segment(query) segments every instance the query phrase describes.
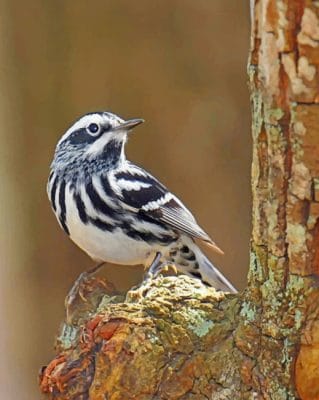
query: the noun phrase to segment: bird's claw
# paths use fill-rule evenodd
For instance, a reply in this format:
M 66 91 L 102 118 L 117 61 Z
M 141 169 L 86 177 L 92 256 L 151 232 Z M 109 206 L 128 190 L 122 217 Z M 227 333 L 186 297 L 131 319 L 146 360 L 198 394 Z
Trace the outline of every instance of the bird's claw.
M 88 301 L 85 294 L 88 290 L 87 285 L 90 279 L 105 263 L 101 263 L 86 271 L 82 272 L 79 276 L 75 281 L 72 287 L 66 297 L 65 301 L 65 305 L 67 312 L 72 309 L 74 304 L 76 303 L 79 298 L 85 303 Z
M 178 271 L 175 265 L 176 264 L 167 263 L 163 264 L 161 263 L 155 268 L 148 270 L 145 276 L 144 281 L 146 281 L 154 279 L 164 272 L 169 272 L 171 269 L 176 276 L 178 272 Z

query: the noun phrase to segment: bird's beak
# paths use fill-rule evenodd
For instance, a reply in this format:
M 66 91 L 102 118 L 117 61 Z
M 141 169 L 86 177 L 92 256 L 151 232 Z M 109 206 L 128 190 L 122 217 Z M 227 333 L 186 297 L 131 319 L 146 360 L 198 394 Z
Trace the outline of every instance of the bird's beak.
M 138 125 L 139 125 L 145 121 L 142 119 L 131 119 L 126 121 L 125 121 L 119 125 L 113 128 L 112 131 L 117 131 L 122 130 L 129 131 L 131 130 Z

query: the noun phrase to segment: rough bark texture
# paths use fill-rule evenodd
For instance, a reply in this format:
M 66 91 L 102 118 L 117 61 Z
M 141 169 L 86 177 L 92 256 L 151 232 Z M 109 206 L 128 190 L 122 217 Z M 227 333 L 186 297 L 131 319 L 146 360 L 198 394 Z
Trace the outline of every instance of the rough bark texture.
M 238 373 L 238 359 L 243 357 L 235 347 L 233 335 L 241 301 L 233 296 L 225 297 L 223 293 L 218 293 L 187 277 L 160 277 L 137 291 L 130 291 L 124 301 L 123 296 L 107 295 L 103 281 L 91 278 L 82 283 L 80 287 L 81 293 L 72 294 L 72 301 L 68 300 L 68 317 L 61 330 L 58 340 L 58 355 L 42 373 L 41 387 L 44 392 L 50 393 L 50 397 L 56 399 L 183 399 L 189 398 L 204 399 L 209 398 L 213 389 L 219 391 L 228 386 L 232 387 L 235 381 L 240 386 L 240 379 Z M 222 363 L 226 362 L 229 368 L 225 374 Z M 80 300 L 84 295 L 87 301 Z
M 61 329 L 57 343 L 57 357 L 42 371 L 40 379 L 41 390 L 52 399 L 250 399 L 294 399 L 319 400 L 319 293 L 316 280 L 319 268 L 319 1 L 307 0 L 251 0 L 252 22 L 251 49 L 248 68 L 252 105 L 253 154 L 252 177 L 253 205 L 253 222 L 251 256 L 247 288 L 242 295 L 234 296 L 218 293 L 186 277 L 160 277 L 136 291 L 129 291 L 126 297 L 114 294 L 105 281 L 95 278 L 86 278 L 76 285 L 67 300 L 67 317 Z
M 296 385 L 300 399 L 319 399 L 319 332 L 318 317 L 319 311 L 318 292 L 313 278 L 319 273 L 319 198 L 318 194 L 319 156 L 319 2 L 299 0 L 273 1 L 261 0 L 254 3 L 249 74 L 253 112 L 253 164 L 252 168 L 253 222 L 249 291 L 245 302 L 250 312 L 250 321 L 259 327 L 261 335 L 260 352 L 257 359 L 259 374 L 265 378 L 265 398 L 294 398 L 296 394 L 294 387 Z M 298 342 L 301 346 L 297 360 Z

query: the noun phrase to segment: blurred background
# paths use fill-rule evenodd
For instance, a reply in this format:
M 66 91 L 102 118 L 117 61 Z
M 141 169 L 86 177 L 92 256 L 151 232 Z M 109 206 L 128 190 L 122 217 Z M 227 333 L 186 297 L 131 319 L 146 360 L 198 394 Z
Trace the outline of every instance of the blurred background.
M 129 157 L 149 170 L 179 196 L 194 213 L 202 226 L 225 251 L 225 257 L 209 256 L 238 288 L 244 288 L 248 266 L 250 222 L 250 166 L 251 154 L 249 101 L 246 80 L 246 68 L 249 40 L 249 3 L 235 0 L 160 0 L 49 1 L 31 0 L 27 2 L 0 0 L 0 120 L 1 126 L 0 175 L 1 179 L 0 202 L 0 241 L 1 257 L 0 280 L 0 398 L 26 400 L 40 398 L 37 386 L 37 370 L 52 358 L 54 338 L 64 314 L 64 297 L 79 273 L 93 265 L 92 261 L 72 243 L 58 226 L 46 196 L 46 182 L 50 163 L 57 140 L 73 121 L 83 113 L 98 110 L 112 110 L 125 118 L 143 117 L 146 121 L 131 139 L 127 148 Z M 105 274 L 120 289 L 125 289 L 141 280 L 142 268 L 106 267 Z

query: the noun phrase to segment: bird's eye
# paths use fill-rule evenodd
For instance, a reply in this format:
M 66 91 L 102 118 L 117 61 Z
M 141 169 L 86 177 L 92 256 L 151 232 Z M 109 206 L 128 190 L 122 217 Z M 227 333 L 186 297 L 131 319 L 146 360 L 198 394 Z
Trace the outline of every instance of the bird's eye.
M 89 132 L 89 133 L 93 134 L 97 134 L 99 131 L 100 130 L 99 125 L 98 125 L 95 123 L 91 123 L 87 128 Z

